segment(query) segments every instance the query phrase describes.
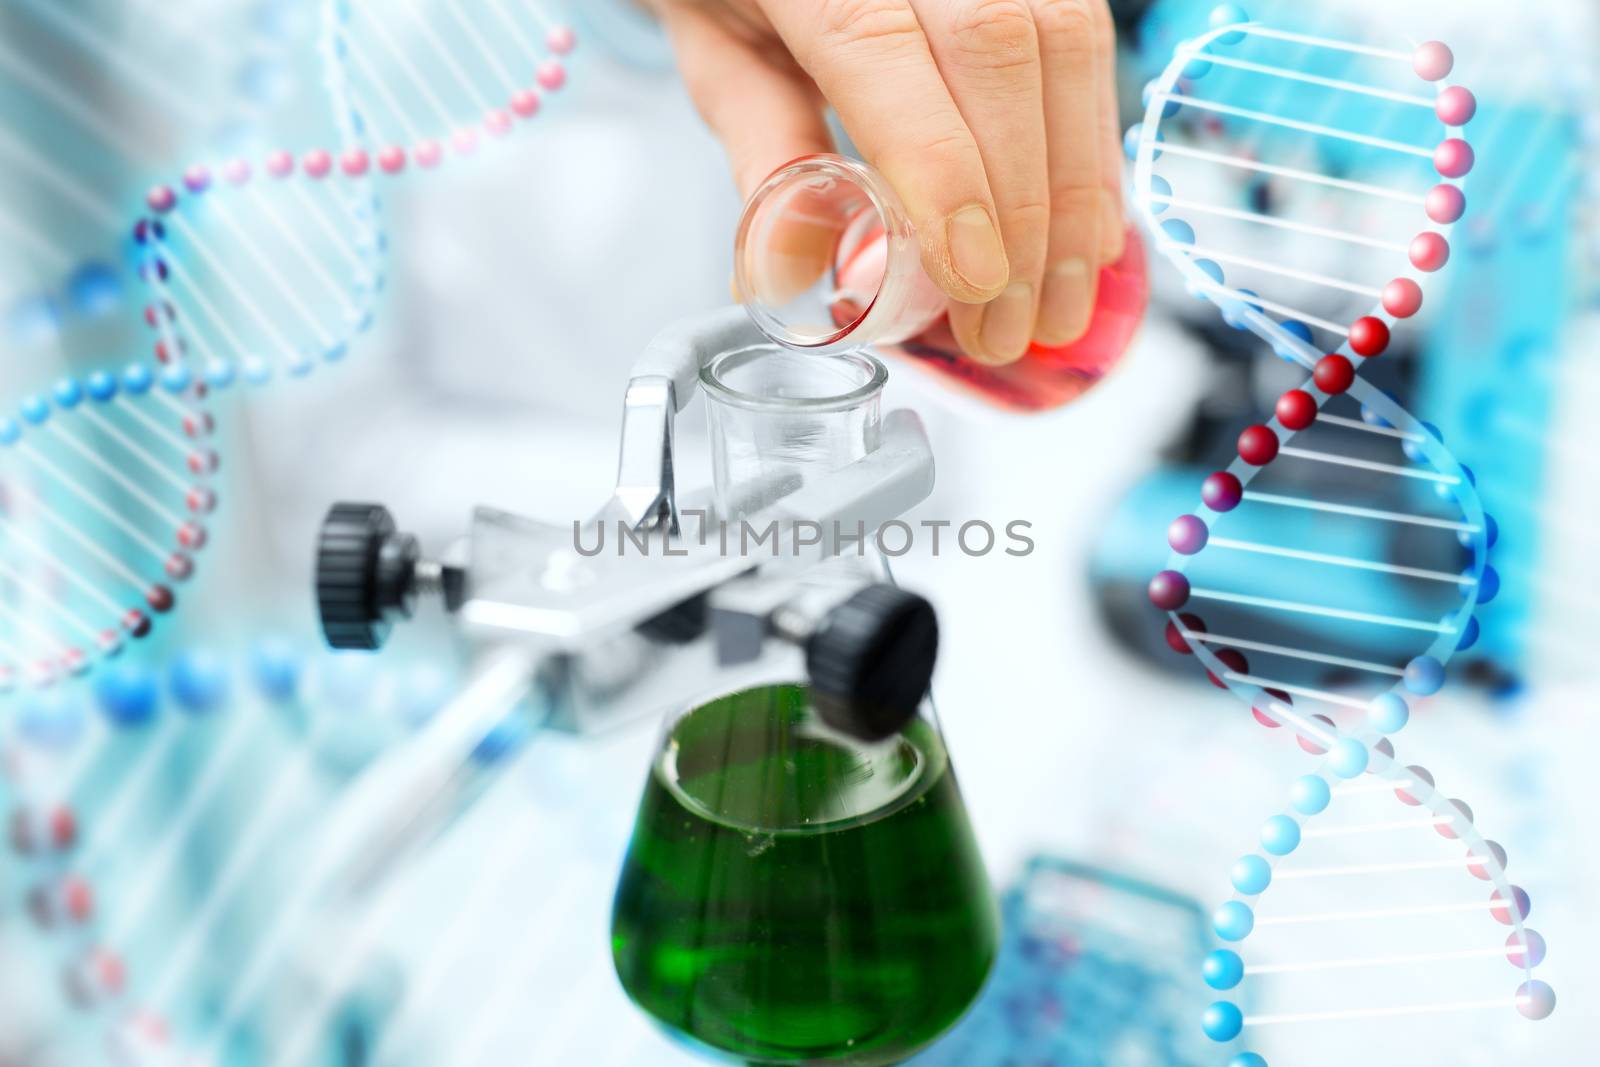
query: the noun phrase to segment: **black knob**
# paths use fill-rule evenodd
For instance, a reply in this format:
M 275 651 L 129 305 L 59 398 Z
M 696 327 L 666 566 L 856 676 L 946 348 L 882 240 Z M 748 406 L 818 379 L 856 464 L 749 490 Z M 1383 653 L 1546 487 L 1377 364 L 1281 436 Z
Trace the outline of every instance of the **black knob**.
M 938 647 L 937 614 L 925 598 L 886 583 L 865 587 L 827 613 L 806 642 L 805 651 L 815 705 L 823 719 L 838 729 L 870 741 L 892 736 L 912 718 L 929 689 Z
M 415 600 L 416 568 L 420 553 L 416 538 L 399 532 L 389 511 L 379 504 L 337 503 L 330 509 L 321 526 L 317 546 L 316 593 L 319 614 L 325 638 L 332 648 L 350 650 L 376 650 L 384 643 L 396 618 L 409 617 Z

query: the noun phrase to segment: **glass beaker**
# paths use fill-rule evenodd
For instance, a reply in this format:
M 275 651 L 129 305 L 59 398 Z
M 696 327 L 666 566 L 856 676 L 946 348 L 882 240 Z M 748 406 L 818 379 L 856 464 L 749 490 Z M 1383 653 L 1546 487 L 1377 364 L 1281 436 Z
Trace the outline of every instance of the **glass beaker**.
M 1143 247 L 1135 229 L 1128 228 L 1123 256 L 1100 271 L 1095 310 L 1087 331 L 1078 341 L 1062 346 L 1031 345 L 1022 358 L 1006 366 L 989 366 L 964 357 L 947 324 L 947 300 L 923 271 L 916 232 L 896 194 L 880 174 L 860 161 L 836 155 L 812 155 L 795 160 L 776 171 L 754 192 L 745 207 L 735 240 L 735 286 L 754 322 L 774 341 L 801 352 L 835 353 L 872 345 L 908 360 L 1001 406 L 1019 410 L 1049 410 L 1077 398 L 1113 368 L 1129 347 L 1148 302 L 1148 283 Z
M 800 650 L 768 641 L 759 662 L 709 690 L 715 697 L 670 715 L 650 769 L 614 903 L 612 949 L 617 975 L 630 998 L 678 1039 L 702 1051 L 741 1063 L 877 1066 L 902 1062 L 954 1024 L 979 994 L 998 950 L 998 913 L 931 703 L 885 740 L 865 740 L 829 725 L 811 697 Z M 741 518 L 876 448 L 883 365 L 863 354 L 817 355 L 758 345 L 721 354 L 701 374 L 712 428 L 718 506 L 723 520 Z M 806 572 L 808 587 L 850 589 L 886 576 L 882 563 L 871 554 L 839 556 Z
M 706 399 L 712 450 L 714 497 L 719 516 L 726 521 L 743 518 L 798 489 L 810 479 L 839 469 L 878 448 L 880 424 L 880 396 L 888 374 L 881 362 L 863 353 L 844 353 L 821 357 L 772 345 L 757 345 L 721 353 L 701 368 L 700 379 Z

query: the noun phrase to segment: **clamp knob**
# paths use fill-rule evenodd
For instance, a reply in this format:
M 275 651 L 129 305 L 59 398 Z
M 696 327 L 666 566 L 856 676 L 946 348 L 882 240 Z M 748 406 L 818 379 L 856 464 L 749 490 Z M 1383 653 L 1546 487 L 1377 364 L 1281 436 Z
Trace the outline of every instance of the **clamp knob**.
M 927 599 L 889 584 L 875 584 L 862 589 L 826 613 L 805 644 L 806 662 L 816 708 L 828 724 L 865 740 L 889 738 L 911 720 L 929 689 L 937 656 L 938 628 L 936 611 Z
M 382 505 L 344 502 L 333 505 L 323 521 L 318 538 L 315 588 L 319 615 L 326 642 L 337 650 L 376 650 L 384 644 L 396 618 L 409 618 L 415 603 L 420 550 L 415 536 L 398 532 L 393 516 Z

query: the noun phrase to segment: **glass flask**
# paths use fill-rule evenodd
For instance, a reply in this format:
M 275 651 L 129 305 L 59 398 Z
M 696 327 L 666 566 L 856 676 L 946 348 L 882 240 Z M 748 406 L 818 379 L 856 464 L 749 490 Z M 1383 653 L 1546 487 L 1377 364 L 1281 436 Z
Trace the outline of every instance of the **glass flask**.
M 770 641 L 757 665 L 708 683 L 708 698 L 669 716 L 649 772 L 614 903 L 612 949 L 619 980 L 629 997 L 682 1043 L 719 1059 L 756 1064 L 833 1064 L 874 1067 L 902 1062 L 951 1027 L 978 996 L 998 952 L 999 916 L 930 700 L 899 730 L 880 740 L 865 740 L 829 725 L 812 700 L 800 650 Z M 864 353 L 816 355 L 763 346 L 724 353 L 701 373 L 713 433 L 715 492 L 722 518 L 736 520 L 876 448 L 883 365 Z M 815 594 L 846 591 L 887 576 L 868 544 L 812 569 L 805 578 Z
M 1031 345 L 1021 360 L 1005 366 L 986 366 L 963 356 L 948 326 L 946 297 L 923 272 L 916 231 L 888 181 L 863 162 L 833 154 L 800 157 L 773 173 L 747 201 L 735 241 L 735 284 L 739 298 L 765 334 L 788 348 L 813 353 L 835 353 L 873 345 L 1002 407 L 1024 411 L 1052 410 L 1079 397 L 1113 368 L 1129 347 L 1148 303 L 1148 283 L 1143 245 L 1135 229 L 1127 229 L 1124 255 L 1100 271 L 1095 310 L 1085 336 L 1065 346 Z

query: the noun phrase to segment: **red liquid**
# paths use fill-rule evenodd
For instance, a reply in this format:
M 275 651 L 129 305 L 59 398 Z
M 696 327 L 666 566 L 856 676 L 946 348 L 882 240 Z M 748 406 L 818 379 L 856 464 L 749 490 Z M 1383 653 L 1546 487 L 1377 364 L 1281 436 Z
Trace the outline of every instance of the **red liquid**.
M 1129 228 L 1122 258 L 1101 269 L 1095 309 L 1088 330 L 1077 342 L 1056 348 L 1033 344 L 1021 359 L 1006 366 L 986 366 L 964 356 L 943 318 L 925 332 L 903 344 L 882 347 L 883 351 L 934 373 L 966 391 L 1000 407 L 1023 412 L 1045 411 L 1063 406 L 1080 397 L 1111 371 L 1126 353 L 1145 313 L 1149 291 L 1145 251 L 1137 232 Z M 858 318 L 857 310 L 844 301 L 835 306 L 835 318 L 842 326 Z

